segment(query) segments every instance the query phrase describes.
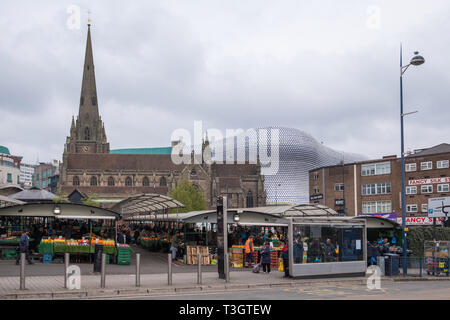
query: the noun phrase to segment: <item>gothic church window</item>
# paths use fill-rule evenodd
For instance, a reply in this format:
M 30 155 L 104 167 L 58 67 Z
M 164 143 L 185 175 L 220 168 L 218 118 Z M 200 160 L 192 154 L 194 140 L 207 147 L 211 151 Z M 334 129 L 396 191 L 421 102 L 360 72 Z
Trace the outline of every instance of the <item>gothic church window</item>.
M 128 176 L 125 180 L 125 185 L 128 186 L 132 186 L 132 179 L 129 177 Z
M 245 207 L 249 208 L 253 207 L 253 196 L 251 190 L 249 190 L 247 194 L 246 202 L 247 206 Z
M 80 185 L 80 181 L 78 177 L 76 175 L 74 178 L 73 176 L 73 180 L 72 182 L 73 186 L 78 186 Z
M 144 177 L 142 183 L 143 186 L 148 187 L 150 184 L 148 177 Z
M 96 96 L 93 96 L 91 100 L 92 101 L 92 105 L 96 105 L 97 104 L 97 100 Z
M 94 175 L 93 177 L 91 177 L 90 181 L 90 185 L 93 186 L 97 186 L 97 179 Z
M 160 182 L 160 187 L 164 187 L 167 186 L 167 182 L 165 177 L 161 177 Z
M 85 140 L 90 140 L 90 131 L 89 127 L 86 127 L 85 130 Z
M 115 182 L 113 177 L 109 177 L 108 180 L 108 186 L 115 186 Z

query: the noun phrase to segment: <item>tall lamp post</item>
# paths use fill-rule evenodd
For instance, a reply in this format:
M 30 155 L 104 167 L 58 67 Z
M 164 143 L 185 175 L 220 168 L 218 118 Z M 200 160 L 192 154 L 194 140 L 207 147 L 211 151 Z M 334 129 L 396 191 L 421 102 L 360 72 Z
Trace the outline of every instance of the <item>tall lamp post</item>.
M 418 66 L 424 63 L 425 59 L 419 55 L 419 52 L 414 52 L 414 56 L 411 60 L 409 64 L 404 66 L 402 64 L 402 44 L 400 47 L 400 107 L 401 129 L 401 176 L 402 184 L 401 195 L 402 217 L 402 228 L 403 250 L 403 276 L 407 276 L 407 260 L 406 225 L 406 207 L 405 184 L 405 171 L 404 148 L 404 124 L 403 117 L 411 113 L 404 114 L 403 110 L 403 75 L 406 71 L 410 65 Z

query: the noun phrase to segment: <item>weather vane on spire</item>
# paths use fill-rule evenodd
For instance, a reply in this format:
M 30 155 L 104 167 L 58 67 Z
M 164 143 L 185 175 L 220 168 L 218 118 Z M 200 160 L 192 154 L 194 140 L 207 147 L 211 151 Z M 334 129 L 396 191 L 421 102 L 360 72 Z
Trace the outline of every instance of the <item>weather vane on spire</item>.
M 89 27 L 92 21 L 91 16 L 90 18 L 91 12 L 90 10 L 87 11 L 88 17 L 88 25 Z

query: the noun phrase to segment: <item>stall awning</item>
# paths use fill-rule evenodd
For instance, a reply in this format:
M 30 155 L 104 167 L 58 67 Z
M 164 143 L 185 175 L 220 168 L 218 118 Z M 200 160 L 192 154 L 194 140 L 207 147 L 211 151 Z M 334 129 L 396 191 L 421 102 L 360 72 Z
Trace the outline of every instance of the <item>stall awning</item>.
M 80 204 L 70 203 L 60 203 L 56 204 L 42 203 L 25 203 L 23 204 L 0 208 L 0 216 L 21 217 L 51 217 L 61 219 L 119 219 L 121 214 L 110 210 L 97 207 Z
M 15 199 L 11 198 L 6 196 L 0 195 L 0 208 L 8 207 L 12 206 L 25 204 L 25 202 Z
M 128 198 L 121 201 L 113 206 L 112 209 L 117 212 L 121 212 L 123 216 L 128 217 L 135 216 L 141 214 L 147 214 L 158 211 L 163 210 L 177 208 L 182 208 L 185 206 L 180 202 L 167 196 L 162 195 L 158 194 L 139 194 Z

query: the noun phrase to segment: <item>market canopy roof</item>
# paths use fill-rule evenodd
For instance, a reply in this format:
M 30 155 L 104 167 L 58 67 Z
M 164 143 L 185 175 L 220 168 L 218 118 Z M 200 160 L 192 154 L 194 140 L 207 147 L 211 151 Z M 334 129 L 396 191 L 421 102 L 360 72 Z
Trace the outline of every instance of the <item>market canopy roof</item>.
M 58 196 L 52 193 L 45 190 L 33 187 L 29 189 L 21 191 L 17 193 L 10 195 L 11 198 L 26 201 L 28 202 L 33 201 L 51 201 Z
M 167 196 L 162 195 L 158 194 L 139 194 L 125 199 L 119 202 L 112 207 L 112 210 L 119 212 L 126 216 L 132 216 L 145 213 L 148 214 L 157 211 L 168 209 L 178 208 L 182 208 L 185 206 L 180 202 Z
M 2 208 L 12 206 L 25 204 L 25 202 L 1 195 L 0 196 L 0 208 Z
M 116 212 L 107 209 L 91 206 L 81 204 L 67 203 L 49 204 L 51 203 L 22 203 L 22 204 L 1 208 L 0 209 L 0 216 L 27 217 L 52 217 L 62 219 L 98 219 L 102 220 L 113 219 L 119 219 L 120 215 Z M 54 213 L 57 206 L 59 209 L 59 214 Z

